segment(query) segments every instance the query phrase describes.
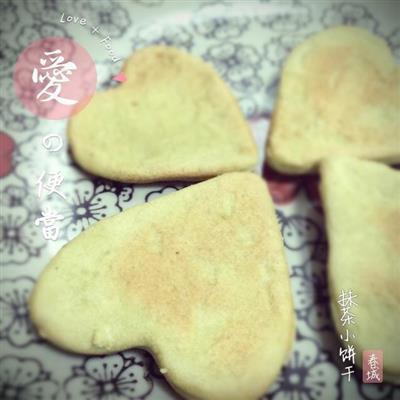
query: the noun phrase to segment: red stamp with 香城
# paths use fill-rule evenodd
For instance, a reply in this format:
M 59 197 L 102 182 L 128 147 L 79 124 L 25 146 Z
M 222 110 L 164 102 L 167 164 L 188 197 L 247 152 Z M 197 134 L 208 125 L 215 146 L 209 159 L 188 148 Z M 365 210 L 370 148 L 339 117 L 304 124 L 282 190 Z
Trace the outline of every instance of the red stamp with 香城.
M 363 353 L 363 367 L 362 371 L 363 377 L 363 383 L 382 383 L 383 379 L 383 351 L 379 350 L 364 350 Z

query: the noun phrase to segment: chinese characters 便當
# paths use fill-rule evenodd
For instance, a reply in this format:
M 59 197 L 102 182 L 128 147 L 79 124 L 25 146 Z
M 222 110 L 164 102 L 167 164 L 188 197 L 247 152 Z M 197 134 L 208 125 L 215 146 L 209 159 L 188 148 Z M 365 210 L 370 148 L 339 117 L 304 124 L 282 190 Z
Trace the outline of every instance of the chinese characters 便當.
M 45 207 L 41 213 L 41 217 L 37 218 L 34 222 L 36 226 L 42 226 L 42 234 L 44 239 L 54 241 L 58 239 L 60 232 L 59 222 L 63 220 L 65 217 L 49 207 Z M 38 187 L 38 198 L 42 197 L 44 191 L 47 197 L 53 194 L 53 193 L 65 199 L 65 195 L 57 189 L 62 183 L 64 179 L 60 171 L 53 173 L 42 172 L 36 183 Z M 42 141 L 42 144 L 45 149 L 50 152 L 55 152 L 61 149 L 63 144 L 62 138 L 58 135 L 51 134 L 44 137 Z

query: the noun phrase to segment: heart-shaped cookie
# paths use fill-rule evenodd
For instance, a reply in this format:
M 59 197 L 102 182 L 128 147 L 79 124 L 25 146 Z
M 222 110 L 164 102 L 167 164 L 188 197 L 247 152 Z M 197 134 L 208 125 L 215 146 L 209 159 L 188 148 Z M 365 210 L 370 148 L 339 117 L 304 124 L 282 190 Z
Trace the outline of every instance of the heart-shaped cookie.
M 385 41 L 361 28 L 342 26 L 324 31 L 308 38 L 291 53 L 284 66 L 276 108 L 273 116 L 267 148 L 266 161 L 279 171 L 296 174 L 316 171 L 319 163 L 325 157 L 336 154 L 349 155 L 391 163 L 400 162 L 400 68 L 396 63 Z
M 294 317 L 287 265 L 284 259 L 282 240 L 273 205 L 264 181 L 252 173 L 229 173 L 135 207 L 97 223 L 64 247 L 45 269 L 34 289 L 30 302 L 31 317 L 41 335 L 57 345 L 74 352 L 95 354 L 108 353 L 135 347 L 149 349 L 172 386 L 187 399 L 235 400 L 258 399 L 275 379 L 288 356 L 294 336 Z
M 181 50 L 169 47 L 157 46 L 140 50 L 127 60 L 123 70 L 127 80 L 118 87 L 96 94 L 86 108 L 70 120 L 68 130 L 70 144 L 74 158 L 80 166 L 93 174 L 123 182 L 146 182 L 172 180 L 199 180 L 231 171 L 250 170 L 257 163 L 257 150 L 249 128 L 230 90 L 211 66 Z
M 326 160 L 321 165 L 323 203 L 326 216 L 329 247 L 329 286 L 332 315 L 339 334 L 344 342 L 343 347 L 353 345 L 356 350 L 356 362 L 362 367 L 362 350 L 382 350 L 384 355 L 385 380 L 400 379 L 400 352 L 399 348 L 400 304 L 400 172 L 389 167 L 375 162 L 340 157 Z M 350 304 L 350 295 L 356 305 Z

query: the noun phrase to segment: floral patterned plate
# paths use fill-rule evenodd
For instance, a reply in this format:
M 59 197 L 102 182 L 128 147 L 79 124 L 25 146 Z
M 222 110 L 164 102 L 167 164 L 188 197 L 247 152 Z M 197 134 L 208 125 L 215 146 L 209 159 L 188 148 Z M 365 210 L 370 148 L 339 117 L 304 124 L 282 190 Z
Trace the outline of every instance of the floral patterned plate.
M 29 320 L 26 303 L 30 292 L 40 272 L 59 249 L 88 226 L 128 208 L 182 188 L 185 184 L 127 185 L 108 181 L 86 174 L 75 165 L 68 152 L 65 134 L 66 122 L 40 119 L 26 111 L 14 94 L 12 78 L 13 67 L 19 54 L 31 41 L 50 36 L 71 37 L 89 50 L 96 63 L 99 90 L 117 84 L 110 79 L 121 69 L 121 63 L 113 63 L 105 50 L 84 26 L 59 22 L 62 13 L 79 16 L 111 37 L 114 51 L 123 59 L 138 48 L 157 43 L 183 48 L 213 64 L 232 89 L 249 121 L 260 149 L 261 161 L 269 122 L 283 61 L 292 47 L 309 35 L 332 25 L 343 24 L 360 25 L 383 37 L 390 45 L 396 57 L 400 57 L 399 3 L 394 1 L 312 1 L 292 0 L 276 2 L 270 0 L 248 1 L 188 1 L 146 0 L 119 1 L 1 0 L 0 51 L 0 122 L 1 230 L 0 259 L 1 263 L 0 316 L 0 398 L 12 400 L 82 399 L 173 399 L 178 397 L 168 386 L 149 355 L 141 351 L 132 350 L 102 357 L 87 357 L 64 353 L 39 338 Z M 329 315 L 326 273 L 326 241 L 316 177 L 289 177 L 276 174 L 260 163 L 257 171 L 264 176 L 274 199 L 288 260 L 297 317 L 297 334 L 291 359 L 263 399 L 335 400 L 340 399 L 400 399 L 400 387 L 389 384 L 363 384 L 358 369 L 349 382 L 343 375 L 344 366 L 339 356 L 339 343 Z M 34 223 L 46 207 L 53 207 L 62 215 L 57 240 L 45 240 L 41 228 Z M 38 179 L 42 173 L 55 174 L 62 177 L 59 188 L 65 198 L 54 194 L 38 198 Z M 48 152 L 43 146 L 43 138 L 49 135 L 59 135 L 65 143 L 59 152 Z

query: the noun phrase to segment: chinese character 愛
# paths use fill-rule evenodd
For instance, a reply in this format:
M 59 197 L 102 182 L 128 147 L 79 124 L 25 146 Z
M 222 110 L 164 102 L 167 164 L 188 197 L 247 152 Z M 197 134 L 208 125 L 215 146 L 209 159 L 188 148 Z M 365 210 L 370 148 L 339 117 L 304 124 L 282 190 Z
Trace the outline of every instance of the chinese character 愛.
M 57 49 L 56 51 L 44 52 L 44 55 L 49 56 L 54 56 L 47 59 L 42 57 L 40 60 L 42 74 L 39 73 L 38 68 L 34 68 L 32 74 L 32 81 L 35 83 L 46 83 L 46 86 L 40 91 L 36 97 L 40 101 L 45 102 L 54 100 L 64 105 L 74 105 L 79 101 L 60 97 L 60 95 L 62 88 L 62 83 L 69 82 L 69 78 L 68 78 L 77 67 L 75 63 L 71 62 L 64 62 L 65 60 L 61 54 L 61 50 Z M 51 63 L 48 65 L 49 59 Z

